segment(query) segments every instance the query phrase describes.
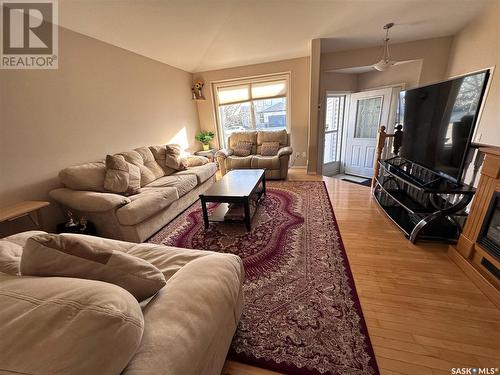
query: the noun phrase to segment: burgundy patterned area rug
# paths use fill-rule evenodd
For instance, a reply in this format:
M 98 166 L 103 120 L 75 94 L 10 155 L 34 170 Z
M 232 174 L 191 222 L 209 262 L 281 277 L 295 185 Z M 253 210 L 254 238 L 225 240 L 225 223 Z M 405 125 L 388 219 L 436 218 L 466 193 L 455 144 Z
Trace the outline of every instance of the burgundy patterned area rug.
M 252 231 L 247 233 L 243 224 L 211 223 L 208 230 L 204 230 L 200 202 L 196 203 L 149 240 L 149 242 L 187 248 L 210 250 L 238 254 L 243 260 L 246 272 L 246 280 L 244 285 L 245 305 L 240 323 L 231 347 L 231 358 L 268 369 L 290 374 L 376 375 L 378 370 L 341 238 L 324 182 L 272 182 L 268 184 L 267 193 L 259 205 L 252 222 Z

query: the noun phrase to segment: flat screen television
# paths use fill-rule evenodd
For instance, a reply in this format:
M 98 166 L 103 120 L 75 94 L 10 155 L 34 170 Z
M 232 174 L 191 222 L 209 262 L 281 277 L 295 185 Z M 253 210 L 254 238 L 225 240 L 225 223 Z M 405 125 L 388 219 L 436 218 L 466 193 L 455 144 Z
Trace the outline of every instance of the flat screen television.
M 482 71 L 430 85 L 401 92 L 399 105 L 398 120 L 403 126 L 404 133 L 400 156 L 415 163 L 427 168 L 456 183 L 460 183 L 468 151 L 470 146 L 488 79 L 489 71 Z

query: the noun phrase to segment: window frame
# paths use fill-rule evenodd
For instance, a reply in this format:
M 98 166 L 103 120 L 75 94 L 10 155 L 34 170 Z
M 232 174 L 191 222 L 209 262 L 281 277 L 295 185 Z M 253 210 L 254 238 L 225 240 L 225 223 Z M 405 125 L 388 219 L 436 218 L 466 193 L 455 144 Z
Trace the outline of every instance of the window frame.
M 250 103 L 250 111 L 251 123 L 256 131 L 256 119 L 254 101 L 259 100 L 265 100 L 284 97 L 286 100 L 286 126 L 285 128 L 288 133 L 290 132 L 291 110 L 290 112 L 291 104 L 291 72 L 282 72 L 280 73 L 270 74 L 241 78 L 225 80 L 215 81 L 211 83 L 212 92 L 215 116 L 217 127 L 217 134 L 219 145 L 221 145 L 225 148 L 228 146 L 224 135 L 220 113 L 220 105 L 218 95 L 218 89 L 228 87 L 242 85 L 248 85 L 249 95 L 250 99 L 229 104 Z M 277 81 L 278 80 L 285 80 L 286 84 L 285 96 L 267 97 L 253 99 L 251 93 L 251 86 L 255 83 L 261 83 Z

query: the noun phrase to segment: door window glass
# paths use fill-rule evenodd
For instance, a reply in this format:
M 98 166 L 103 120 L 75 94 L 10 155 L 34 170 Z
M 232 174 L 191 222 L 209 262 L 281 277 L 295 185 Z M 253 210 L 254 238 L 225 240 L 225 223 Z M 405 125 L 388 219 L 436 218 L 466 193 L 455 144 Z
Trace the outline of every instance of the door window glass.
M 382 106 L 383 96 L 357 100 L 356 118 L 354 138 L 376 138 L 382 110 Z

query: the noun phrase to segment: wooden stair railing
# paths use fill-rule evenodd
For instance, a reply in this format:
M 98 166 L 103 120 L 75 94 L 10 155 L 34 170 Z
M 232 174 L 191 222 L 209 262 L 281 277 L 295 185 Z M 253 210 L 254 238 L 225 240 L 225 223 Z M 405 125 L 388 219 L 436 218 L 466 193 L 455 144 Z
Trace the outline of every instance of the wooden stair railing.
M 375 184 L 375 181 L 378 176 L 380 171 L 380 167 L 379 162 L 382 157 L 383 151 L 386 145 L 386 140 L 389 138 L 393 138 L 392 149 L 392 153 L 397 156 L 399 153 L 402 144 L 403 134 L 402 125 L 397 125 L 393 134 L 386 133 L 386 128 L 383 124 L 379 130 L 378 135 L 377 133 L 376 149 L 374 165 L 374 173 L 372 179 L 372 188 Z

